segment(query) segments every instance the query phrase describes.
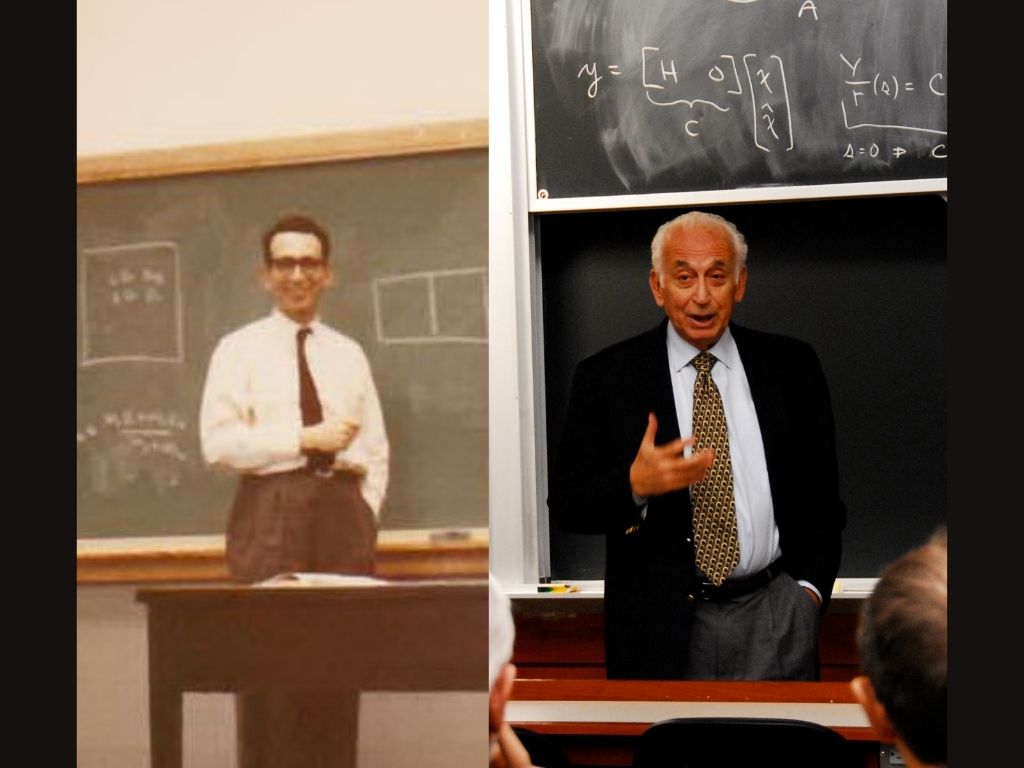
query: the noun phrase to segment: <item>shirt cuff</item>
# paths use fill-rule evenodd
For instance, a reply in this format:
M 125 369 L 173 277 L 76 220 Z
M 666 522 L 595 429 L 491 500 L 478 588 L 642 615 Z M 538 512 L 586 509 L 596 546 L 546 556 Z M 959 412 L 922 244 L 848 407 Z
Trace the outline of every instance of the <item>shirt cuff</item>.
M 803 580 L 798 580 L 797 582 L 798 584 L 811 590 L 818 596 L 819 601 L 822 601 L 822 597 L 820 592 L 814 585 L 807 581 Z
M 632 493 L 634 504 L 639 508 L 640 518 L 642 521 L 646 519 L 646 514 L 648 501 L 647 497 L 638 496 L 636 493 Z

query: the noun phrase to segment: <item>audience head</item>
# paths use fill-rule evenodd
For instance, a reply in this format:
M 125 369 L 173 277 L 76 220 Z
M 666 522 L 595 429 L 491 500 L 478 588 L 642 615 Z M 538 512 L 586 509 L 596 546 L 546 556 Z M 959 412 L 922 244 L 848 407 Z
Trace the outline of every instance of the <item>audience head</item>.
M 505 706 L 510 696 L 516 670 L 511 663 L 515 632 L 509 599 L 504 593 L 498 581 L 493 575 L 489 575 L 489 688 L 490 693 L 489 708 L 489 731 L 491 736 L 492 750 L 496 745 L 497 734 L 504 719 Z
M 885 568 L 862 611 L 857 637 L 861 665 L 865 674 L 853 680 L 851 686 L 880 739 L 897 745 L 910 766 L 946 765 L 947 706 L 947 533 L 942 526 L 925 544 L 905 554 Z

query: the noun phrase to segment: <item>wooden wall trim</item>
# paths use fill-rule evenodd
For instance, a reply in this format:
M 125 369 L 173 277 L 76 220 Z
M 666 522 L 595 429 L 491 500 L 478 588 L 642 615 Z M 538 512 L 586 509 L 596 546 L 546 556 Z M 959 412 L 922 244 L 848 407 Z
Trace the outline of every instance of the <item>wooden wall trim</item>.
M 228 581 L 223 536 L 196 536 L 139 539 L 79 540 L 77 554 L 77 584 L 95 584 Z M 486 577 L 488 566 L 488 533 L 485 527 L 456 532 L 423 530 L 405 531 L 382 531 L 379 536 L 377 551 L 377 576 L 394 579 Z
M 204 173 L 260 169 L 279 166 L 483 149 L 488 147 L 488 124 L 486 119 L 423 123 L 418 125 L 270 139 L 199 145 L 189 147 L 133 151 L 112 154 L 83 156 L 77 159 L 77 183 L 81 185 L 135 179 Z

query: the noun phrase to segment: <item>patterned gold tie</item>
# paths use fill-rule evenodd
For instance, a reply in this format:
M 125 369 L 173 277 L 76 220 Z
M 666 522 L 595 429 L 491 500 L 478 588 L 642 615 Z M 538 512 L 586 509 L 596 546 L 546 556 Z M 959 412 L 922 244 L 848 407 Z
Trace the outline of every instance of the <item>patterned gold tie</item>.
M 732 471 L 724 410 L 719 391 L 710 374 L 715 358 L 706 352 L 701 352 L 692 362 L 698 372 L 694 388 L 693 431 L 696 439 L 694 451 L 711 447 L 715 454 L 713 462 L 704 480 L 691 486 L 691 492 L 697 565 L 712 584 L 720 585 L 733 570 L 739 561 L 739 552 Z

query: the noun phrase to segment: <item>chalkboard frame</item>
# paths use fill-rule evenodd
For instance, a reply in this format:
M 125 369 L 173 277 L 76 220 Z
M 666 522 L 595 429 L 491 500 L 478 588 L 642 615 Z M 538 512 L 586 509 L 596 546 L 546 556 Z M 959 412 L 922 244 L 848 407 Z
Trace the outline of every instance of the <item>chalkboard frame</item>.
M 154 179 L 193 174 L 214 174 L 255 169 L 488 149 L 487 119 L 474 119 L 292 137 L 79 157 L 77 161 L 77 185 L 84 186 L 134 179 Z M 227 579 L 223 535 L 79 538 L 76 555 L 78 584 L 204 581 L 219 581 Z M 384 576 L 411 577 L 434 575 L 482 576 L 489 548 L 487 527 L 452 532 L 427 529 L 383 532 L 378 543 L 378 570 Z
M 776 201 L 932 193 L 947 193 L 947 177 L 941 177 L 832 184 L 813 184 L 789 186 L 757 186 L 717 190 L 679 191 L 667 193 L 652 193 L 550 198 L 538 185 L 536 131 L 534 103 L 535 91 L 531 0 L 518 0 L 521 26 L 517 35 L 522 57 L 523 97 L 526 139 L 525 148 L 525 166 L 528 212 L 532 214 L 559 212 L 611 210 L 619 209 L 709 205 Z

